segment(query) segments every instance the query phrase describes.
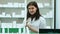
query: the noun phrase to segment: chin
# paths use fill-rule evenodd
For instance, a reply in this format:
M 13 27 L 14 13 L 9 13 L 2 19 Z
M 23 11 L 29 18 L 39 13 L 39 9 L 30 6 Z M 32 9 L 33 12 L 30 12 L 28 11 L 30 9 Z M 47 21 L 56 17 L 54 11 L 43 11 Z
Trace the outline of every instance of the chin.
M 35 14 L 30 14 L 33 15 Z

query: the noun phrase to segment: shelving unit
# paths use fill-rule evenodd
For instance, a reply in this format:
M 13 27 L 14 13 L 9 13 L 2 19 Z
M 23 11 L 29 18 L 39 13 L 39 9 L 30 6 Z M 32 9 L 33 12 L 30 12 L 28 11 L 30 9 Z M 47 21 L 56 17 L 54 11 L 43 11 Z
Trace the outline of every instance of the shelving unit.
M 25 24 L 24 20 L 26 20 L 26 16 L 25 18 L 26 14 L 25 9 L 26 11 L 25 7 L 26 9 L 25 4 L 25 0 L 17 0 L 11 1 L 13 0 L 7 1 L 9 0 L 4 1 L 0 0 L 3 2 L 0 2 L 0 22 L 1 20 L 0 24 L 0 28 L 20 28 L 19 30 L 20 30 L 18 33 L 20 34 L 24 34 L 25 32 Z M 23 28 L 23 32 L 21 33 L 21 29 L 22 27 Z M 21 1 L 23 2 L 20 2 Z M 2 5 L 2 3 L 3 3 L 3 4 Z M 3 27 L 3 26 L 4 26 L 5 27 Z M 4 34 L 4 31 L 3 32 Z M 9 33 L 8 32 L 8 34 L 9 34 Z M 13 33 L 12 32 L 12 34 L 13 34 Z

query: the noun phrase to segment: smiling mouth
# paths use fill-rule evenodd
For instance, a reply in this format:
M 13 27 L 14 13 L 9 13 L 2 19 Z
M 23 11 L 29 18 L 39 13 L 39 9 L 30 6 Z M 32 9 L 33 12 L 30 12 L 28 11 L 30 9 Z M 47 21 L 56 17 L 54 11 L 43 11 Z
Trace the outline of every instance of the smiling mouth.
M 31 14 L 34 14 L 32 11 Z
M 33 13 L 33 11 L 30 12 Z
M 32 11 L 31 13 L 33 13 Z

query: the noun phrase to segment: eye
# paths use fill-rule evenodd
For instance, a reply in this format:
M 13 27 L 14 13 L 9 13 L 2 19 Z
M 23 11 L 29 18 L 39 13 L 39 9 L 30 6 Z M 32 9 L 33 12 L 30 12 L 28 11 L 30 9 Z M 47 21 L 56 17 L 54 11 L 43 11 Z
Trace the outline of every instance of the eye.
M 35 9 L 33 7 L 30 9 Z
M 28 9 L 30 9 L 29 7 Z

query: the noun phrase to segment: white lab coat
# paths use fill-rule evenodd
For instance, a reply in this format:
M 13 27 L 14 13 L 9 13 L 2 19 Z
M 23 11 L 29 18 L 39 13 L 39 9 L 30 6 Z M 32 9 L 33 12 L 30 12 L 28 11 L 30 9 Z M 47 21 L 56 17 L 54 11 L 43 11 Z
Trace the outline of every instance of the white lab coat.
M 35 27 L 41 29 L 45 29 L 46 27 L 46 21 L 44 17 L 39 17 L 39 19 L 35 21 L 35 17 L 31 22 L 31 19 L 29 19 L 30 24 Z
M 46 29 L 46 21 L 44 17 L 40 16 L 38 20 L 35 21 L 35 17 L 31 22 L 31 19 L 27 20 L 30 22 L 31 26 L 35 27 L 36 28 L 42 29 Z

